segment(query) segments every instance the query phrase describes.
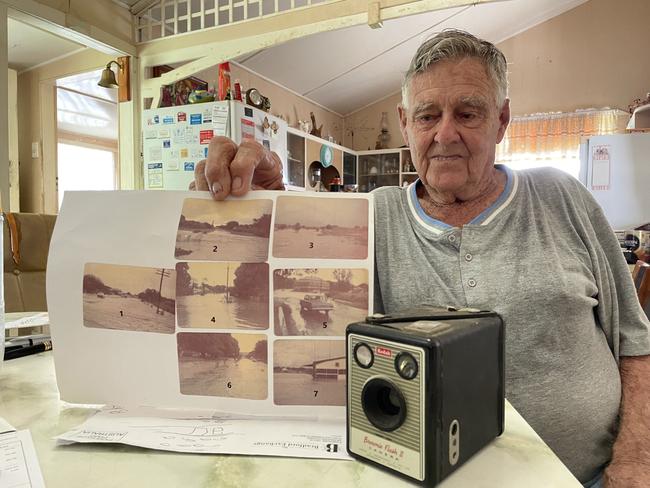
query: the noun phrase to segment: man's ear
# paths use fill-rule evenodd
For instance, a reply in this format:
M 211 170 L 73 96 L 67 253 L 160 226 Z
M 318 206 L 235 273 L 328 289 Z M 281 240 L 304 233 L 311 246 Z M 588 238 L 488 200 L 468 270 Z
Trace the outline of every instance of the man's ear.
M 507 97 L 504 101 L 503 105 L 499 114 L 499 118 L 500 124 L 499 129 L 497 135 L 497 144 L 501 142 L 504 136 L 510 121 L 510 112 L 509 101 L 510 101 Z
M 409 146 L 408 135 L 406 128 L 407 122 L 407 111 L 400 102 L 397 107 L 398 114 L 400 126 L 400 131 L 406 146 Z

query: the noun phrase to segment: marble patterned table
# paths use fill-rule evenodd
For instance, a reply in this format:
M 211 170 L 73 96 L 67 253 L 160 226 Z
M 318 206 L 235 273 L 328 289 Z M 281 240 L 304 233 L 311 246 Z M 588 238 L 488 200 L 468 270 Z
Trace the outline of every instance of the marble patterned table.
M 142 487 L 217 487 L 221 488 L 294 487 L 307 488 L 388 487 L 395 488 L 416 486 L 390 474 L 359 462 L 226 455 L 186 454 L 156 451 L 121 445 L 87 445 L 55 446 L 54 437 L 82 423 L 95 409 L 63 403 L 59 399 L 51 353 L 43 353 L 5 362 L 0 371 L 0 415 L 19 429 L 29 429 L 33 438 L 47 488 Z M 506 404 L 506 428 L 504 434 L 484 449 L 438 487 L 443 488 L 525 488 L 582 487 L 579 483 L 512 406 Z

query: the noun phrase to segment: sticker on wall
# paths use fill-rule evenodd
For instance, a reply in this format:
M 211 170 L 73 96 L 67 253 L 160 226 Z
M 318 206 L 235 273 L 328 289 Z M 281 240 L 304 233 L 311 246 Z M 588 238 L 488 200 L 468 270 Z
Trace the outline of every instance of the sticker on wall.
M 204 156 L 204 148 L 202 147 L 192 147 L 190 151 L 190 156 L 188 156 L 192 159 L 202 159 Z
M 160 120 L 158 115 L 154 115 L 153 117 L 147 119 L 147 125 L 158 125 Z
M 254 121 L 242 118 L 241 121 L 241 129 L 242 139 L 246 138 L 255 139 L 255 126 Z
M 169 157 L 164 159 L 175 160 L 179 159 L 179 151 L 173 149 L 169 151 Z
M 144 135 L 145 139 L 157 139 L 158 137 L 158 133 L 155 129 L 153 130 L 146 130 Z
M 158 133 L 160 139 L 161 138 L 169 138 L 170 136 L 170 130 L 168 129 L 160 129 Z
M 187 118 L 187 114 L 184 112 L 178 112 L 177 115 L 177 121 L 180 122 L 186 122 Z
M 205 144 L 209 144 L 214 134 L 213 135 L 213 130 L 201 130 L 199 135 L 200 143 L 201 145 Z
M 170 148 L 171 146 L 171 141 L 167 139 L 168 140 L 163 140 L 163 148 Z
M 190 117 L 190 123 L 191 125 L 195 125 L 202 124 L 202 114 L 198 113 L 199 114 L 191 114 Z
M 148 180 L 148 188 L 163 188 L 163 162 L 158 162 L 156 163 L 149 163 L 147 176 Z
M 175 160 L 173 161 L 171 160 L 167 162 L 167 166 L 166 169 L 170 171 L 178 171 L 179 169 L 179 161 Z
M 184 165 L 184 171 L 191 171 L 193 172 L 195 168 L 195 163 L 193 162 L 185 162 Z
M 188 158 L 189 156 L 189 152 L 187 148 L 181 148 L 179 152 L 180 158 Z
M 169 125 L 170 124 L 174 124 L 174 117 L 172 116 L 164 116 L 163 119 L 163 124 Z

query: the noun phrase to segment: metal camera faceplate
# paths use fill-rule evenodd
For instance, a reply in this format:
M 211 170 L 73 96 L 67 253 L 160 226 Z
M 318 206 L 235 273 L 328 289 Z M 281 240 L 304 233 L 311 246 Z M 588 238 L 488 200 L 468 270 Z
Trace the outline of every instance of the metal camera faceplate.
M 425 477 L 425 424 L 423 412 L 425 411 L 425 349 L 414 346 L 357 334 L 349 334 L 348 339 L 347 369 L 348 373 L 347 396 L 349 431 L 348 445 L 351 452 L 418 480 L 423 481 Z M 396 371 L 396 358 L 401 353 L 408 353 L 416 360 L 418 372 L 413 379 L 405 379 Z M 399 397 L 379 411 L 386 414 L 377 419 L 369 412 L 374 402 L 367 400 L 369 390 L 371 399 L 377 390 L 378 402 L 382 402 L 382 392 L 388 389 L 396 390 Z M 369 365 L 360 365 L 355 359 L 355 348 L 363 343 L 373 351 L 373 358 Z M 382 426 L 378 428 L 373 422 Z M 380 422 L 386 420 L 385 425 Z

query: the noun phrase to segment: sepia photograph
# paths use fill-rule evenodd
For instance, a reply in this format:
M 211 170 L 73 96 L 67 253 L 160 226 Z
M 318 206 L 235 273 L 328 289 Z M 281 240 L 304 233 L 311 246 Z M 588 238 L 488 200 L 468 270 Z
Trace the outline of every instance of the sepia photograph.
M 227 262 L 223 263 L 205 262 L 197 262 L 191 263 L 184 262 L 176 264 L 176 280 L 177 318 L 179 327 L 188 328 L 251 329 L 269 329 L 269 268 L 267 263 L 249 263 Z
M 170 269 L 129 266 L 94 263 L 85 263 L 83 280 L 83 321 L 85 327 L 172 334 L 175 330 L 175 271 Z
M 268 394 L 268 378 L 267 373 L 268 349 L 266 336 L 261 334 L 200 333 L 186 332 L 177 334 L 177 347 L 179 363 L 180 392 L 185 395 L 198 395 L 260 400 L 266 399 Z
M 267 261 L 272 207 L 272 200 L 233 200 L 221 202 L 201 199 L 185 199 L 176 238 L 175 257 L 184 260 L 263 262 Z
M 318 198 L 281 196 L 277 198 L 273 245 L 273 256 L 281 258 L 366 259 L 368 255 L 368 201 L 363 199 L 343 198 L 332 198 L 324 199 Z
M 369 290 L 367 269 L 358 269 L 336 268 L 332 269 L 276 269 L 273 274 L 274 326 L 275 334 L 279 336 L 343 336 L 348 324 L 362 320 L 368 315 L 368 306 Z
M 345 340 L 275 340 L 274 345 L 273 379 L 274 383 L 274 404 L 279 405 L 302 405 L 345 406 L 346 367 L 345 346 Z

